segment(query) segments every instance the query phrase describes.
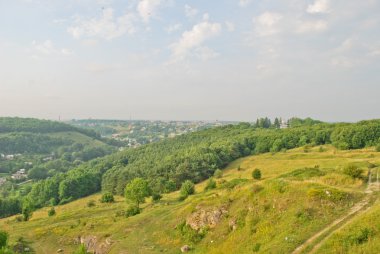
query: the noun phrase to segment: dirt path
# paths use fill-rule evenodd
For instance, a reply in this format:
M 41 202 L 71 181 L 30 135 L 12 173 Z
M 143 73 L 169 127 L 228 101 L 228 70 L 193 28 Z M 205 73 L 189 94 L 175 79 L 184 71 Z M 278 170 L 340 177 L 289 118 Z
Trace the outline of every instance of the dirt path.
M 364 199 L 359 202 L 349 210 L 349 212 L 343 216 L 337 219 L 328 226 L 314 235 L 293 251 L 292 254 L 300 254 L 308 247 L 316 241 L 319 240 L 319 241 L 308 253 L 315 253 L 322 245 L 333 233 L 344 225 L 351 221 L 353 216 L 358 214 L 361 211 L 369 209 L 364 209 L 369 203 L 371 196 L 374 191 L 379 191 L 380 187 L 379 182 L 379 173 L 377 170 L 376 177 L 376 182 L 372 182 L 372 173 L 369 174 L 368 184 L 367 188 L 365 192 L 367 194 Z M 343 222 L 345 222 L 341 225 L 338 225 Z M 318 239 L 322 237 L 321 241 Z

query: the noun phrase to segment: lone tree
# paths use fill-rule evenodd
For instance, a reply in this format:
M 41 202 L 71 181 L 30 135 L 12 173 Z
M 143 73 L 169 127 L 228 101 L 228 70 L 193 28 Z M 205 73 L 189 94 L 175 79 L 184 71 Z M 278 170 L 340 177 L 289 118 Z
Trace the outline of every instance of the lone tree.
M 185 180 L 187 181 L 183 182 L 180 191 L 181 199 L 185 199 L 186 198 L 190 195 L 191 195 L 195 193 L 194 183 L 189 180 Z
M 261 178 L 261 170 L 256 168 L 252 173 L 252 177 L 257 180 L 260 180 Z
M 139 208 L 140 203 L 144 203 L 145 202 L 145 198 L 150 196 L 151 194 L 151 190 L 149 186 L 147 181 L 141 178 L 136 178 L 133 180 L 126 186 L 125 191 L 125 195 L 126 199 L 131 201 L 135 203 L 138 208 Z

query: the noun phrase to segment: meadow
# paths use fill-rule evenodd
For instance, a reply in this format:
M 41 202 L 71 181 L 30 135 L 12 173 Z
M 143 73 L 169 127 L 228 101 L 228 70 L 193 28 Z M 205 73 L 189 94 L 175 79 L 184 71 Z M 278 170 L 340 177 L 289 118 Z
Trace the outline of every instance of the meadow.
M 117 196 L 115 203 L 109 204 L 99 203 L 100 194 L 93 195 L 68 204 L 55 207 L 56 215 L 48 217 L 48 207 L 35 211 L 31 220 L 27 222 L 18 222 L 15 216 L 0 220 L 0 227 L 9 232 L 11 237 L 11 242 L 16 242 L 21 236 L 36 253 L 54 253 L 60 248 L 66 253 L 71 253 L 78 248 L 79 238 L 94 238 L 99 245 L 107 246 L 107 253 L 179 253 L 182 245 L 189 245 L 192 253 L 290 253 L 314 234 L 345 214 L 357 203 L 365 197 L 367 168 L 376 168 L 380 163 L 380 153 L 371 148 L 358 150 L 340 151 L 330 145 L 309 148 L 304 147 L 277 153 L 269 153 L 241 158 L 231 163 L 224 169 L 222 178 L 216 178 L 217 188 L 204 192 L 207 180 L 196 185 L 196 194 L 180 202 L 178 192 L 166 193 L 159 202 L 152 202 L 149 198 L 143 206 L 142 214 L 127 218 L 123 215 L 129 205 L 123 197 Z M 380 246 L 370 240 L 380 238 L 378 230 L 371 230 L 371 237 L 364 242 L 351 242 L 350 248 L 337 251 L 339 239 L 351 233 L 348 223 L 348 228 L 326 240 L 319 253 L 330 249 L 330 253 L 378 253 L 373 251 Z M 227 210 L 215 226 L 196 231 L 183 224 L 190 215 L 200 211 L 212 211 L 221 208 Z M 350 163 L 364 170 L 361 179 L 354 179 L 343 173 L 342 169 Z M 376 202 L 374 207 L 357 216 L 369 225 L 372 218 L 379 215 L 371 209 L 380 209 Z M 252 179 L 252 171 L 257 168 L 261 170 L 262 180 Z M 354 217 L 352 227 L 357 223 Z M 95 205 L 89 206 L 91 200 Z M 371 251 L 362 252 L 366 248 Z M 356 252 L 350 250 L 363 250 Z

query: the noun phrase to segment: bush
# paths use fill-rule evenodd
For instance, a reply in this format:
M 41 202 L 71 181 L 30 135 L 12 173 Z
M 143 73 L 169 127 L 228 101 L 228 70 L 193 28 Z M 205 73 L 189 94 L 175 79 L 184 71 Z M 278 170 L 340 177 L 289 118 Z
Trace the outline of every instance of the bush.
M 354 232 L 344 240 L 344 243 L 347 245 L 359 245 L 365 243 L 374 235 L 374 231 L 372 229 L 368 228 L 361 228 L 361 229 L 355 232 Z
M 152 195 L 152 199 L 155 203 L 156 202 L 162 199 L 162 195 L 159 193 L 153 193 Z
M 113 194 L 111 193 L 104 193 L 101 198 L 100 201 L 102 203 L 113 203 L 115 201 L 114 198 Z
M 8 233 L 4 231 L 0 231 L 0 249 L 7 246 L 8 240 Z
M 50 217 L 56 215 L 56 212 L 53 206 L 48 212 L 48 216 Z
M 348 164 L 350 165 L 345 166 L 343 170 L 343 173 L 350 176 L 355 179 L 356 178 L 361 178 L 362 172 L 363 174 L 363 169 L 362 169 L 357 166 L 353 164 Z
M 259 169 L 255 169 L 252 173 L 252 175 L 253 179 L 260 180 L 261 178 L 261 170 Z
M 126 210 L 125 215 L 127 218 L 130 217 L 134 216 L 138 214 L 140 214 L 141 210 L 140 209 L 137 205 L 132 205 L 134 206 L 131 206 Z
M 87 203 L 87 207 L 94 207 L 96 204 L 97 203 L 93 200 L 89 200 Z
M 207 183 L 206 188 L 205 186 L 205 191 L 209 190 L 217 188 L 216 187 L 216 181 L 212 178 L 210 178 Z
M 223 171 L 219 169 L 217 169 L 214 173 L 214 177 L 217 178 L 222 178 L 223 176 Z
M 185 198 L 195 193 L 195 190 L 194 183 L 188 180 L 183 183 L 182 184 L 180 191 L 180 196 L 181 198 Z
M 188 225 L 187 226 L 185 221 L 181 223 L 176 227 L 179 232 L 184 239 L 192 243 L 197 243 L 201 241 L 205 236 L 207 233 L 207 228 L 202 229 L 198 231 L 197 231 L 193 229 Z

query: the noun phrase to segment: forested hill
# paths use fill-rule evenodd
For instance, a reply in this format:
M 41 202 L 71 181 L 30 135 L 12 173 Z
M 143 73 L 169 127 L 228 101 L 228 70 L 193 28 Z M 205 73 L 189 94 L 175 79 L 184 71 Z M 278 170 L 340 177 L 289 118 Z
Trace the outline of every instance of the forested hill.
M 238 158 L 253 154 L 284 151 L 297 147 L 330 144 L 342 149 L 353 149 L 377 145 L 380 137 L 380 120 L 374 120 L 355 124 L 321 124 L 283 129 L 260 129 L 246 123 L 215 128 L 185 135 L 121 152 L 85 163 L 75 169 L 65 173 L 59 174 L 34 184 L 31 189 L 17 198 L 17 204 L 36 208 L 54 204 L 64 203 L 101 191 L 107 191 L 117 194 L 122 194 L 127 183 L 138 176 L 147 179 L 154 192 L 163 193 L 175 190 L 186 180 L 198 182 L 211 176 L 218 168 L 222 168 L 230 162 Z M 10 213 L 0 215 L 5 216 L 21 210 L 14 210 Z M 3 205 L 8 201 L 3 200 Z
M 0 133 L 20 132 L 43 133 L 47 133 L 64 132 L 73 131 L 78 132 L 90 137 L 96 138 L 100 138 L 99 134 L 91 130 L 81 129 L 82 128 L 77 128 L 68 124 L 63 123 L 54 121 L 46 120 L 42 120 L 31 118 L 18 118 L 4 117 L 0 117 Z

